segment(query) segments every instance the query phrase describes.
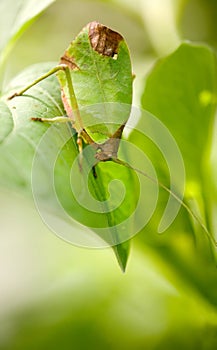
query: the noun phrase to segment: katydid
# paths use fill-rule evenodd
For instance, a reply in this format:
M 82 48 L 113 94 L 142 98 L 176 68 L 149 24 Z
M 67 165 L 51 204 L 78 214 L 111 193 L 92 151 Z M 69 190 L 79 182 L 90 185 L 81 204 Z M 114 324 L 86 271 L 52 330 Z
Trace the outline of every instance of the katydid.
M 79 152 L 82 155 L 82 146 L 83 142 L 93 147 L 95 151 L 95 157 L 96 161 L 95 165 L 99 162 L 111 161 L 136 171 L 157 184 L 177 200 L 200 225 L 216 246 L 216 242 L 205 226 L 194 212 L 176 194 L 163 184 L 142 171 L 134 168 L 129 164 L 122 160 L 118 159 L 118 150 L 120 141 L 124 127 L 129 117 L 132 103 L 132 89 L 133 77 L 130 58 L 129 51 L 124 39 L 120 34 L 101 24 L 96 22 L 91 22 L 86 26 L 69 46 L 60 60 L 60 63 L 55 67 L 18 92 L 14 93 L 9 99 L 22 95 L 33 86 L 52 75 L 56 74 L 60 84 L 62 101 L 67 115 L 53 118 L 32 118 L 32 120 L 51 123 L 70 122 L 77 133 L 77 141 Z M 100 115 L 92 116 L 93 123 L 86 123 L 81 111 L 82 108 L 94 104 L 104 104 L 105 108 Z M 117 103 L 130 106 L 117 116 L 112 109 L 105 107 L 110 103 Z M 93 172 L 94 177 L 97 178 L 96 172 L 94 167 Z M 92 65 L 88 64 L 91 59 Z

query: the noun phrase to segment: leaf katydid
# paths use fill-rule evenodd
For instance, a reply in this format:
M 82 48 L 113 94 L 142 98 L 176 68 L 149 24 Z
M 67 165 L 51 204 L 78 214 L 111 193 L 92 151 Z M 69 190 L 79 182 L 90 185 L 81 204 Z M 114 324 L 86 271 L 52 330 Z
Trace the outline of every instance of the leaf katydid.
M 132 86 L 133 78 L 129 52 L 126 43 L 121 35 L 106 27 L 96 22 L 92 22 L 87 25 L 70 45 L 62 57 L 58 65 L 23 89 L 9 97 L 9 99 L 22 95 L 32 87 L 51 75 L 56 74 L 60 83 L 63 104 L 67 115 L 54 118 L 31 118 L 36 121 L 47 122 L 71 122 L 78 135 L 77 140 L 79 152 L 82 155 L 82 143 L 91 144 L 95 151 L 96 164 L 99 162 L 112 161 L 136 171 L 152 181 L 156 182 L 153 178 L 139 169 L 135 169 L 128 164 L 118 158 L 118 152 L 119 144 L 126 121 L 127 122 L 130 112 L 130 108 L 119 116 L 118 119 L 108 120 L 111 116 L 111 111 L 105 109 L 99 119 L 98 125 L 86 126 L 85 122 L 80 112 L 82 106 L 87 106 L 94 103 L 101 104 L 110 102 L 127 104 L 130 106 L 132 102 Z M 180 203 L 187 211 L 200 225 L 215 245 L 217 244 L 214 239 L 197 215 L 192 211 L 188 205 L 184 202 L 173 192 L 168 187 L 157 181 L 158 186 L 164 189 Z M 89 65 L 90 59 L 93 64 Z M 94 169 L 94 176 L 97 176 Z

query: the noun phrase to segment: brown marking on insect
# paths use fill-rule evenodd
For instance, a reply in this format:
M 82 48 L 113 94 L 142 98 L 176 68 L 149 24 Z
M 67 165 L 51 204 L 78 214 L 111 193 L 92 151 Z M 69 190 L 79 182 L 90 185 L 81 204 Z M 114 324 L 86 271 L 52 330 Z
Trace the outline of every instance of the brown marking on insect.
M 102 162 L 108 161 L 113 159 L 117 159 L 117 155 L 119 147 L 121 137 L 125 124 L 122 124 L 118 129 L 112 136 L 112 137 L 105 141 L 104 143 L 100 144 L 94 143 L 93 147 L 97 150 L 96 151 L 95 158 L 99 161 L 104 161 Z
M 76 64 L 74 58 L 74 57 L 69 55 L 68 51 L 65 51 L 64 55 L 62 56 L 60 60 L 60 64 L 62 64 L 67 65 L 70 69 L 74 70 L 78 70 L 79 68 Z
M 106 142 L 102 144 L 99 144 L 98 143 L 96 152 L 95 157 L 98 161 L 102 161 L 103 162 L 108 161 L 114 159 L 116 159 L 120 141 L 120 139 L 115 139 L 111 138 L 106 141 Z
M 70 105 L 69 106 L 68 98 L 67 98 L 63 89 L 62 87 L 61 90 L 61 98 L 64 105 L 64 108 L 68 117 L 69 117 L 73 124 L 75 121 L 75 117 L 74 117 L 72 109 Z
M 124 130 L 125 124 L 124 122 L 116 131 L 112 136 L 112 138 L 119 139 L 121 138 L 123 130 Z
M 31 119 L 32 121 L 36 121 L 43 122 L 42 118 L 38 117 L 32 117 Z
M 111 57 L 115 57 L 115 59 L 118 53 L 118 49 L 120 41 L 122 41 L 123 37 L 118 33 L 103 25 L 97 22 L 92 22 L 87 25 L 87 26 L 89 30 L 89 38 L 92 48 L 100 54 Z

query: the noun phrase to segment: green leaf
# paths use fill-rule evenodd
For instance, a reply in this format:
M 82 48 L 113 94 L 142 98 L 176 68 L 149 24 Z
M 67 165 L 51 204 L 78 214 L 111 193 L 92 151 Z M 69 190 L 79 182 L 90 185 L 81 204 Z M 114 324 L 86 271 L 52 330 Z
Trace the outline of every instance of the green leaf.
M 1 35 L 0 44 L 0 66 L 2 66 L 6 59 L 13 46 L 17 40 L 33 21 L 38 15 L 52 3 L 56 0 L 19 0 L 15 1 L 11 0 L 5 1 L 0 1 L 0 31 Z
M 29 97 L 23 98 L 17 98 L 10 102 L 1 100 L 1 130 L 4 131 L 4 137 L 0 146 L 1 161 L 0 174 L 0 180 L 1 184 L 10 188 L 31 191 L 31 170 L 33 157 L 35 152 L 35 148 L 41 137 L 48 127 L 48 125 L 44 124 L 39 126 L 37 123 L 33 124 L 30 119 L 33 116 L 40 114 L 41 115 L 49 110 L 49 114 L 50 116 L 63 113 L 62 103 L 59 98 L 58 86 L 55 86 L 52 93 L 56 102 L 55 106 L 52 98 L 49 94 L 44 95 L 42 90 L 38 90 L 38 99 L 37 101 Z M 37 65 L 33 67 L 17 77 L 11 84 L 11 88 L 30 81 L 43 71 L 47 71 L 51 65 L 49 64 L 45 64 L 43 65 Z M 51 77 L 48 80 L 43 82 L 44 90 L 48 89 L 51 85 L 51 83 L 56 81 L 55 77 Z
M 209 158 L 209 149 L 212 139 L 212 135 L 216 97 L 217 93 L 216 86 L 216 58 L 214 52 L 207 46 L 184 43 L 172 54 L 158 61 L 147 78 L 142 98 L 142 104 L 143 108 L 154 114 L 168 129 L 169 133 L 173 136 L 181 152 L 186 171 L 186 189 L 185 200 L 194 212 L 208 225 L 211 221 L 212 212 L 209 211 L 208 197 L 213 196 L 213 192 L 209 192 L 206 184 L 211 181 L 208 169 L 205 165 Z M 150 223 L 143 231 L 142 238 L 146 245 L 148 243 L 163 261 L 174 267 L 175 271 L 186 279 L 186 284 L 191 284 L 206 298 L 212 303 L 216 303 L 216 295 L 213 284 L 216 273 L 216 264 L 214 256 L 216 252 L 201 226 L 196 224 L 183 208 L 172 225 L 162 236 L 156 235 L 158 224 L 162 214 L 163 206 L 167 203 L 168 195 L 161 190 L 159 200 L 159 205 Z M 168 145 L 168 140 L 157 130 L 153 130 L 158 137 L 155 145 L 141 133 L 135 131 L 130 135 L 130 140 L 144 151 L 150 158 L 155 166 L 160 181 L 170 187 L 171 183 L 171 174 L 168 170 L 168 160 L 167 153 L 161 153 L 158 148 L 159 143 Z M 140 118 L 137 128 L 145 133 L 150 126 L 145 119 Z M 175 167 L 175 173 L 178 187 L 179 168 Z M 176 164 L 176 156 L 172 164 Z
M 192 209 L 196 211 L 197 215 L 205 218 L 203 198 L 204 184 L 204 161 L 208 147 L 211 141 L 210 136 L 210 129 L 212 126 L 215 106 L 213 102 L 216 95 L 216 57 L 212 50 L 206 46 L 183 43 L 176 51 L 167 57 L 159 60 L 147 78 L 146 84 L 142 98 L 142 107 L 152 113 L 167 127 L 169 132 L 175 140 L 181 152 L 182 158 L 184 162 L 186 173 L 186 198 L 191 200 Z M 135 133 L 131 135 L 131 141 L 140 146 L 143 150 L 149 154 L 154 163 L 162 182 L 170 186 L 171 175 L 174 179 L 174 171 L 178 184 L 179 174 L 178 166 L 174 169 L 173 173 L 169 172 L 167 162 L 168 161 L 167 154 L 160 154 L 159 150 L 141 135 L 139 136 Z M 141 131 L 147 129 L 146 121 L 141 118 L 138 127 Z M 167 139 L 163 140 L 162 136 L 160 133 L 158 139 L 167 146 Z M 173 166 L 178 158 L 173 157 Z M 173 154 L 173 149 L 169 149 Z
M 213 128 L 215 104 L 217 93 L 216 72 L 217 74 L 216 57 L 213 51 L 207 46 L 184 43 L 171 55 L 163 59 L 156 65 L 148 78 L 142 99 L 142 103 L 143 107 L 158 117 L 168 128 L 174 137 L 181 151 L 185 166 L 187 178 L 186 187 L 186 198 L 189 199 L 189 203 L 198 216 L 209 219 L 209 204 L 204 202 L 207 195 L 207 175 L 208 177 L 207 158 L 212 136 L 210 132 Z
M 213 133 L 213 141 L 211 145 L 210 157 L 208 157 L 207 162 L 208 163 L 206 168 L 207 172 L 206 181 L 207 197 L 209 201 L 209 215 L 216 241 L 217 239 L 217 228 L 216 211 L 217 205 L 216 207 L 217 199 L 217 181 L 216 183 L 217 175 L 217 151 L 216 153 L 217 147 L 217 125 L 215 122 Z
M 73 243 L 85 245 L 107 246 L 117 246 L 114 250 L 122 269 L 125 270 L 129 248 L 127 243 L 121 244 L 128 241 L 133 234 L 133 213 L 137 200 L 130 190 L 134 183 L 134 176 L 131 170 L 118 164 L 98 164 L 95 169 L 96 159 L 93 155 L 99 150 L 103 155 L 104 149 L 93 149 L 92 145 L 86 146 L 82 153 L 82 172 L 79 168 L 79 161 L 75 130 L 79 133 L 83 130 L 94 140 L 104 141 L 115 135 L 112 141 L 119 144 L 122 128 L 129 117 L 132 98 L 132 77 L 130 57 L 126 43 L 121 35 L 96 22 L 91 22 L 82 31 L 65 52 L 59 63 L 66 65 L 70 69 L 56 71 L 60 83 L 58 96 L 53 93 L 57 85 L 40 90 L 42 85 L 38 85 L 31 91 L 32 97 L 29 102 L 28 94 L 19 98 L 19 103 L 12 101 L 11 110 L 16 110 L 19 122 L 25 117 L 24 129 L 18 129 L 22 136 L 20 154 L 24 155 L 22 149 L 25 140 L 33 148 L 26 157 L 30 161 L 33 156 L 32 151 L 36 150 L 32 168 L 28 173 L 32 172 L 32 184 L 34 197 L 40 212 L 45 213 L 45 208 L 68 223 L 68 215 L 74 218 L 72 222 L 76 227 L 75 220 L 83 225 L 83 230 L 87 226 L 100 237 L 100 242 L 95 243 L 96 237 L 89 234 L 89 240 L 93 242 L 84 243 L 82 235 L 75 237 L 68 232 L 59 227 L 57 234 Z M 32 125 L 42 131 L 46 130 L 44 125 L 33 125 L 30 120 L 31 116 L 43 118 L 45 109 L 48 118 L 67 114 L 72 123 L 74 129 L 65 126 L 57 130 L 55 125 L 37 145 L 38 137 L 30 136 L 28 132 L 32 133 L 28 125 Z M 25 73 L 11 86 L 25 85 Z M 57 220 L 52 216 L 51 223 L 49 213 L 44 219 L 54 231 L 53 222 Z M 18 181 L 30 188 L 30 180 L 26 172 L 26 178 Z M 18 146 L 14 141 L 10 154 L 15 153 Z M 110 159 L 116 151 L 106 151 L 108 155 L 106 160 Z M 64 112 L 60 100 L 60 90 L 62 94 L 62 99 L 66 112 Z M 55 191 L 51 180 L 54 175 Z M 2 179 L 9 179 L 3 172 Z M 119 183 L 124 182 L 125 190 Z M 53 208 L 50 207 L 53 195 Z M 20 169 L 24 168 L 21 164 L 17 165 Z M 35 73 L 36 65 L 32 72 L 38 78 Z M 15 131 L 12 140 L 17 136 Z M 55 201 L 58 194 L 59 202 Z M 50 181 L 51 185 L 44 186 Z M 5 157 L 5 150 L 1 156 Z
M 68 236 L 62 232 L 56 232 L 56 234 L 77 245 L 88 246 L 88 241 L 82 241 L 81 228 L 76 222 L 82 225 L 84 233 L 90 236 L 90 246 L 114 246 L 114 252 L 123 271 L 126 267 L 129 245 L 126 241 L 132 236 L 133 219 L 129 225 L 124 225 L 124 222 L 133 211 L 137 200 L 131 189 L 134 185 L 135 180 L 131 170 L 120 165 L 108 162 L 97 165 L 96 170 L 97 178 L 94 177 L 86 162 L 85 155 L 82 164 L 82 172 L 80 172 L 76 158 L 78 154 L 76 142 L 76 136 L 70 125 L 56 124 L 49 128 L 49 124 L 30 121 L 32 117 L 53 117 L 65 114 L 62 104 L 59 85 L 55 76 L 51 76 L 33 88 L 23 96 L 12 99 L 8 104 L 11 112 L 7 117 L 11 120 L 11 113 L 15 121 L 13 131 L 6 136 L 0 148 L 0 159 L 2 166 L 0 172 L 0 182 L 3 186 L 29 192 L 33 189 L 33 194 L 40 213 L 46 217 L 47 224 L 55 231 L 55 225 L 51 227 L 54 221 L 60 218 L 61 224 L 66 225 L 71 217 L 72 221 L 68 227 L 70 232 Z M 27 84 L 51 68 L 51 64 L 39 64 L 29 68 L 10 84 L 13 91 L 19 86 Z M 85 206 L 93 197 L 97 200 L 95 212 Z M 113 179 L 119 179 L 123 184 L 126 190 L 124 200 L 122 185 L 118 182 L 109 187 L 110 195 L 109 198 L 108 186 Z M 9 123 L 5 118 L 2 123 L 2 128 Z M 89 191 L 82 186 L 88 181 Z M 86 165 L 90 172 L 87 181 L 86 172 Z M 56 196 L 62 208 L 57 207 Z M 53 177 L 56 191 L 53 191 Z M 52 214 L 51 223 L 47 222 Z M 100 244 L 96 237 L 101 237 Z M 97 234 L 91 235 L 91 230 Z M 84 154 L 89 148 L 85 147 Z M 74 192 L 70 189 L 73 184 Z M 73 164 L 73 172 L 70 174 Z M 117 208 L 117 202 L 121 205 Z M 123 228 L 119 232 L 119 227 Z
M 1 126 L 0 133 L 0 143 L 2 143 L 7 137 L 13 129 L 13 122 L 12 115 L 7 105 L 2 101 L 0 101 L 0 112 L 1 110 L 0 117 L 0 122 Z
M 217 91 L 216 74 L 216 57 L 213 51 L 209 47 L 201 45 L 196 45 L 188 43 L 183 43 L 174 53 L 158 62 L 147 79 L 146 85 L 142 99 L 142 104 L 143 108 L 151 112 L 162 121 L 173 135 L 181 151 L 184 161 L 186 169 L 188 181 L 194 181 L 201 182 L 203 171 L 203 156 L 210 138 L 209 129 L 213 124 L 214 110 L 214 106 L 212 102 L 212 97 L 216 96 Z

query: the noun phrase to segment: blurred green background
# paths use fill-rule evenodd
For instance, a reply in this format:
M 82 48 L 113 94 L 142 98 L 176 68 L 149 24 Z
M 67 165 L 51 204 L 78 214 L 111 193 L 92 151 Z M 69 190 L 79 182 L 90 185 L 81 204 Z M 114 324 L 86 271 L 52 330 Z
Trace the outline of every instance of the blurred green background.
M 151 240 L 147 245 L 142 233 L 136 236 L 132 242 L 132 248 L 126 274 L 121 273 L 111 249 L 101 250 L 91 250 L 72 246 L 53 235 L 42 222 L 33 203 L 20 194 L 8 192 L 2 189 L 0 200 L 0 219 L 1 225 L 0 250 L 0 349 L 23 349 L 27 350 L 58 349 L 182 349 L 215 349 L 217 344 L 217 318 L 216 311 L 217 299 L 205 297 L 206 277 L 210 274 L 194 256 L 191 261 L 192 248 L 188 241 L 183 241 L 183 246 L 177 246 L 174 238 L 174 251 L 167 251 L 155 232 L 150 233 L 155 237 L 153 241 L 159 240 L 157 250 Z M 19 40 L 8 59 L 4 74 L 4 86 L 18 72 L 32 63 L 52 61 L 56 63 L 69 43 L 86 23 L 96 20 L 122 33 L 130 48 L 134 72 L 136 76 L 134 87 L 134 104 L 139 105 L 146 74 L 158 58 L 171 53 L 183 39 L 204 42 L 216 48 L 217 42 L 217 4 L 215 0 L 145 0 L 81 1 L 67 0 L 58 0 L 47 9 Z M 200 283 L 191 283 L 194 278 L 194 270 L 200 269 L 201 279 Z M 217 286 L 216 281 L 212 279 L 213 296 Z M 189 273 L 186 261 L 194 266 Z

